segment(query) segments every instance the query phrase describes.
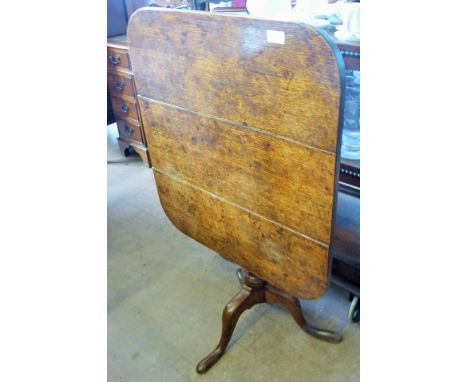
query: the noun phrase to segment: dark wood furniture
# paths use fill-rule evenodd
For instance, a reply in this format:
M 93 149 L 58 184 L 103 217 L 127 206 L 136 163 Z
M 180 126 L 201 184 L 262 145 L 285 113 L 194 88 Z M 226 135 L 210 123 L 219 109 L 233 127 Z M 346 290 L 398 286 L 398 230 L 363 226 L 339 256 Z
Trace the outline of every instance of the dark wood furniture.
M 341 158 L 340 167 L 340 190 L 338 199 L 337 212 L 335 219 L 335 229 L 332 248 L 333 259 L 332 266 L 332 282 L 350 292 L 350 297 L 351 303 L 349 313 L 349 318 L 356 323 L 360 318 L 360 203 L 360 161 Z M 360 45 L 357 43 L 344 43 L 337 40 L 332 36 L 339 48 L 344 60 L 346 69 L 356 70 L 360 70 Z
M 136 97 L 136 90 L 130 60 L 128 53 L 128 44 L 126 35 L 119 36 L 108 38 L 107 43 L 107 51 L 108 85 L 112 106 L 116 120 L 119 134 L 118 141 L 120 148 L 126 156 L 129 150 L 134 150 L 142 159 L 147 166 L 151 168 L 151 163 L 146 140 L 142 124 L 142 120 L 138 103 Z
M 335 228 L 332 243 L 332 276 L 331 281 L 349 292 L 351 302 L 348 317 L 355 322 L 359 321 L 360 274 L 360 198 L 354 194 L 347 192 L 340 191 L 338 195 L 337 210 L 335 216 Z
M 237 295 L 232 298 L 223 311 L 222 324 L 222 334 L 219 343 L 212 352 L 198 363 L 196 371 L 201 374 L 205 372 L 222 357 L 231 338 L 237 322 L 241 314 L 255 305 L 263 303 L 273 304 L 278 303 L 287 309 L 295 321 L 304 332 L 319 339 L 332 343 L 340 343 L 342 340 L 342 336 L 336 333 L 325 330 L 312 326 L 305 320 L 300 303 L 298 299 L 267 283 L 263 280 L 252 274 L 239 269 L 237 272 L 237 276 L 241 285 L 241 289 Z
M 330 247 L 338 188 L 344 62 L 337 48 L 325 34 L 305 25 L 205 13 L 161 10 L 144 8 L 134 13 L 128 28 L 131 58 L 142 116 L 160 201 L 167 216 L 178 229 L 245 269 L 240 276 L 242 290 L 224 309 L 221 342 L 196 368 L 199 373 L 205 372 L 223 355 L 240 313 L 257 303 L 283 303 L 305 332 L 331 342 L 340 342 L 341 335 L 308 325 L 303 318 L 298 298 L 317 299 L 327 291 L 331 264 Z
M 342 185 L 342 190 L 345 192 L 350 192 L 356 195 L 359 195 L 360 183 L 360 161 L 341 158 L 340 168 L 340 181 Z M 346 69 L 356 70 L 360 71 L 360 47 L 359 43 L 346 43 L 338 41 L 332 34 L 331 37 L 338 47 L 344 59 Z

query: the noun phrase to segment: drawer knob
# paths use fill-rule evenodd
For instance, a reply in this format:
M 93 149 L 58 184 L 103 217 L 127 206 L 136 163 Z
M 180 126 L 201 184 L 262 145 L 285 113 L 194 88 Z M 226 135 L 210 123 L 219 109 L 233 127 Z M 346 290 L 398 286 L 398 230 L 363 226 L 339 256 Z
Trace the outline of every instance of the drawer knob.
M 109 55 L 109 59 L 113 65 L 118 65 L 120 62 L 120 56 L 117 56 Z
M 117 90 L 122 92 L 123 91 L 125 87 L 125 83 L 124 81 L 120 82 L 119 83 L 116 79 L 114 82 L 114 85 Z
M 128 113 L 129 110 L 129 106 L 122 102 L 121 104 L 120 102 L 120 106 L 121 110 L 125 113 Z
M 134 130 L 127 125 L 125 125 L 125 130 L 127 134 L 131 136 L 132 134 L 133 136 Z

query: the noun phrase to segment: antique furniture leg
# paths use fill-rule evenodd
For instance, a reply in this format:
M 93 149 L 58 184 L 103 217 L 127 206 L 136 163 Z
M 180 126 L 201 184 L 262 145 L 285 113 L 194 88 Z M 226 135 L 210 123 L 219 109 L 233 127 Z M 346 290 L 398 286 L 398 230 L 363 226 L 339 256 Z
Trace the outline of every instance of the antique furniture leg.
M 150 168 L 152 167 L 151 164 L 148 150 L 143 148 L 140 148 L 136 146 L 132 146 L 133 150 L 139 155 L 145 165 L 145 166 Z
M 333 343 L 338 343 L 342 341 L 342 336 L 337 333 L 315 327 L 309 324 L 305 319 L 298 299 L 268 284 L 265 288 L 265 302 L 272 304 L 275 303 L 281 303 L 290 313 L 296 322 L 301 328 L 304 331 L 308 334 L 322 340 Z
M 129 156 L 129 149 L 130 147 L 127 142 L 124 141 L 119 138 L 117 138 L 120 150 L 125 157 Z
M 237 275 L 242 286 L 241 290 L 226 306 L 223 312 L 222 319 L 222 332 L 220 340 L 217 346 L 211 353 L 198 363 L 196 371 L 201 374 L 205 372 L 215 364 L 222 356 L 231 338 L 239 317 L 245 310 L 250 309 L 253 305 L 264 302 L 263 281 L 254 277 L 253 275 L 251 281 L 249 275 L 244 277 L 239 269 Z
M 198 363 L 196 370 L 201 374 L 208 370 L 222 357 L 231 338 L 240 315 L 246 310 L 257 304 L 264 303 L 281 303 L 288 310 L 295 320 L 298 325 L 308 334 L 320 339 L 333 343 L 338 343 L 342 341 L 342 336 L 334 332 L 317 328 L 307 323 L 303 315 L 299 300 L 272 286 L 267 284 L 261 279 L 252 274 L 239 269 L 237 272 L 237 276 L 241 284 L 241 290 L 226 306 L 223 312 L 222 321 L 222 332 L 220 340 L 217 346 L 211 353 Z

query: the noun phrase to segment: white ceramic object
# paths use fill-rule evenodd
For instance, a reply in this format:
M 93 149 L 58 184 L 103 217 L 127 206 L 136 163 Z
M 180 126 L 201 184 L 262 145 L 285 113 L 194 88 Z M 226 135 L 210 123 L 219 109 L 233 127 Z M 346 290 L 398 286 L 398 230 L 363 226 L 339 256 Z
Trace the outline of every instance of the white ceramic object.
M 328 4 L 328 0 L 296 0 L 296 4 L 292 11 L 297 19 L 307 19 L 314 18 L 318 16 L 326 16 L 329 12 Z
M 343 38 L 358 40 L 360 39 L 360 3 L 354 3 L 342 2 L 340 3 L 336 3 L 336 12 L 343 22 L 343 28 L 338 32 L 334 34 L 339 38 L 337 33 Z
M 291 4 L 290 0 L 248 0 L 246 6 L 248 11 L 251 16 L 258 18 L 277 20 L 291 20 Z
M 342 29 L 337 30 L 335 33 L 335 37 L 339 40 L 345 42 L 354 43 L 358 43 L 360 42 L 360 38 L 354 35 L 349 33 L 347 29 L 342 28 Z

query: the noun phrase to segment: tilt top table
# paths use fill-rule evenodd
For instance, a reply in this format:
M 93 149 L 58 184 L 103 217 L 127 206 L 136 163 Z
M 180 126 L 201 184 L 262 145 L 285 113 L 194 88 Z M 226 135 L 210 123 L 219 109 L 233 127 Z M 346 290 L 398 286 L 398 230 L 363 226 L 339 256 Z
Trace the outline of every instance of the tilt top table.
M 341 335 L 311 326 L 304 319 L 298 298 L 317 299 L 328 289 L 331 264 L 330 248 L 336 197 L 338 186 L 344 64 L 338 49 L 329 37 L 311 27 L 302 24 L 196 12 L 142 8 L 131 16 L 128 28 L 129 49 L 143 122 L 160 201 L 167 216 L 178 229 L 242 268 L 237 274 L 243 288 L 224 309 L 221 340 L 215 350 L 198 364 L 197 372 L 204 373 L 223 355 L 241 313 L 259 302 L 282 303 L 305 332 L 331 342 L 341 342 Z

